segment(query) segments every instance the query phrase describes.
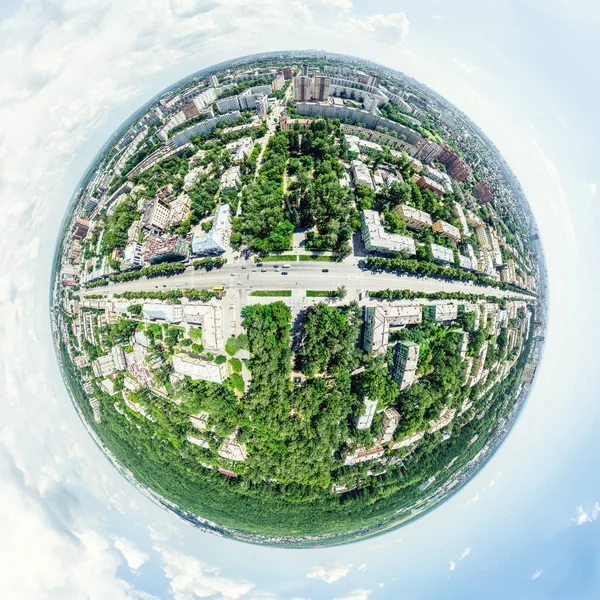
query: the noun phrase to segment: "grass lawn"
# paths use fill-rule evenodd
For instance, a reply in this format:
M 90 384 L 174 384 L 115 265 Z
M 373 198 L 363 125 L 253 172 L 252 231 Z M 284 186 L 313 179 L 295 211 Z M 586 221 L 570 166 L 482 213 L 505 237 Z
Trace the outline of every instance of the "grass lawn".
M 331 297 L 335 296 L 336 292 L 333 290 L 307 290 L 306 293 L 306 297 Z
M 290 261 L 297 262 L 297 256 L 292 254 L 282 254 L 280 255 L 269 255 L 262 257 L 257 258 L 255 262 L 273 262 L 286 261 Z
M 291 290 L 258 290 L 250 293 L 249 296 L 270 297 L 289 297 L 293 294 Z
M 337 257 L 329 255 L 330 256 L 322 255 L 299 255 L 300 261 L 310 261 L 333 262 L 341 262 Z

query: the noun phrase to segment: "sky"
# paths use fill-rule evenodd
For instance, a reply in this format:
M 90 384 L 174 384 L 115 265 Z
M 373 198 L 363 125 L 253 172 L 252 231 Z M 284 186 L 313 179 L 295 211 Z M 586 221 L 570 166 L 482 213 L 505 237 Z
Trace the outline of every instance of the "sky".
M 591 0 L 438 1 L 280 0 L 1 0 L 0 5 L 0 493 L 0 597 L 12 600 L 196 599 L 253 600 L 507 599 L 597 599 L 600 595 L 600 446 L 597 435 L 600 422 L 598 351 L 600 322 L 596 317 L 598 247 L 598 122 L 600 6 Z M 71 404 L 58 369 L 50 335 L 48 303 L 52 257 L 61 221 L 76 184 L 102 144 L 131 113 L 162 89 L 190 73 L 220 61 L 255 52 L 309 47 L 357 55 L 402 71 L 422 81 L 462 109 L 493 140 L 522 183 L 538 223 L 546 253 L 550 286 L 550 316 L 544 357 L 534 389 L 513 431 L 486 467 L 451 500 L 411 525 L 360 543 L 328 549 L 290 550 L 257 547 L 200 533 L 152 504 L 116 472 L 87 434 Z

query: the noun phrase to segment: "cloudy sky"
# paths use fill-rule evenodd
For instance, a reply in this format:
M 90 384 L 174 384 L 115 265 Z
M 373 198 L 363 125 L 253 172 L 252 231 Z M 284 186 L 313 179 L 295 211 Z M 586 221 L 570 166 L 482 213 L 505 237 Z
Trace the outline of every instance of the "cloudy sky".
M 0 597 L 10 599 L 154 599 L 375 600 L 390 598 L 594 599 L 600 597 L 600 482 L 598 328 L 594 310 L 598 295 L 598 123 L 600 7 L 590 0 L 508 0 L 492 3 L 470 0 L 291 0 L 1 0 L 0 5 Z M 535 388 L 513 432 L 486 468 L 449 502 L 411 525 L 365 542 L 333 549 L 293 551 L 254 547 L 201 534 L 150 503 L 119 476 L 87 435 L 66 395 L 51 346 L 48 312 L 49 273 L 57 232 L 73 189 L 98 148 L 133 111 L 166 86 L 189 73 L 219 61 L 258 51 L 316 47 L 363 56 L 416 77 L 464 110 L 497 145 L 521 181 L 538 221 L 547 255 L 551 292 L 551 313 L 545 356 Z

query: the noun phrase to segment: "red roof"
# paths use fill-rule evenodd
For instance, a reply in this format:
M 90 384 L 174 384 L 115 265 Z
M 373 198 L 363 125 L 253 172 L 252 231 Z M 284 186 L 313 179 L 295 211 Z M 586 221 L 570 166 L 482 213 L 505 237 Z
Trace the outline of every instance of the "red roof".
M 236 478 L 237 476 L 238 475 L 230 471 L 223 469 L 220 468 L 219 471 L 220 473 L 230 477 Z

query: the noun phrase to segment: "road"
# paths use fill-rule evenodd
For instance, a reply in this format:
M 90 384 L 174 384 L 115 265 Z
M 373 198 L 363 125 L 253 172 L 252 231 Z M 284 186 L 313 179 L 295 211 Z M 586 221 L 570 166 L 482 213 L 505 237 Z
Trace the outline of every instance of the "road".
M 355 264 L 314 262 L 291 262 L 286 275 L 282 274 L 284 261 L 277 263 L 264 263 L 265 273 L 251 263 L 228 264 L 220 269 L 209 271 L 188 269 L 183 273 L 168 277 L 146 278 L 94 288 L 88 292 L 119 293 L 126 291 L 142 291 L 175 288 L 211 288 L 216 285 L 223 285 L 227 289 L 246 293 L 259 290 L 292 290 L 294 296 L 303 294 L 304 290 L 332 290 L 344 285 L 347 290 L 347 300 L 357 299 L 359 293 L 367 290 L 376 291 L 387 289 L 404 289 L 428 293 L 440 291 L 470 293 L 501 297 L 522 295 L 497 288 L 472 285 L 466 282 L 448 281 L 434 278 L 384 273 L 375 274 L 359 269 Z M 273 264 L 278 264 L 279 270 L 275 272 Z

